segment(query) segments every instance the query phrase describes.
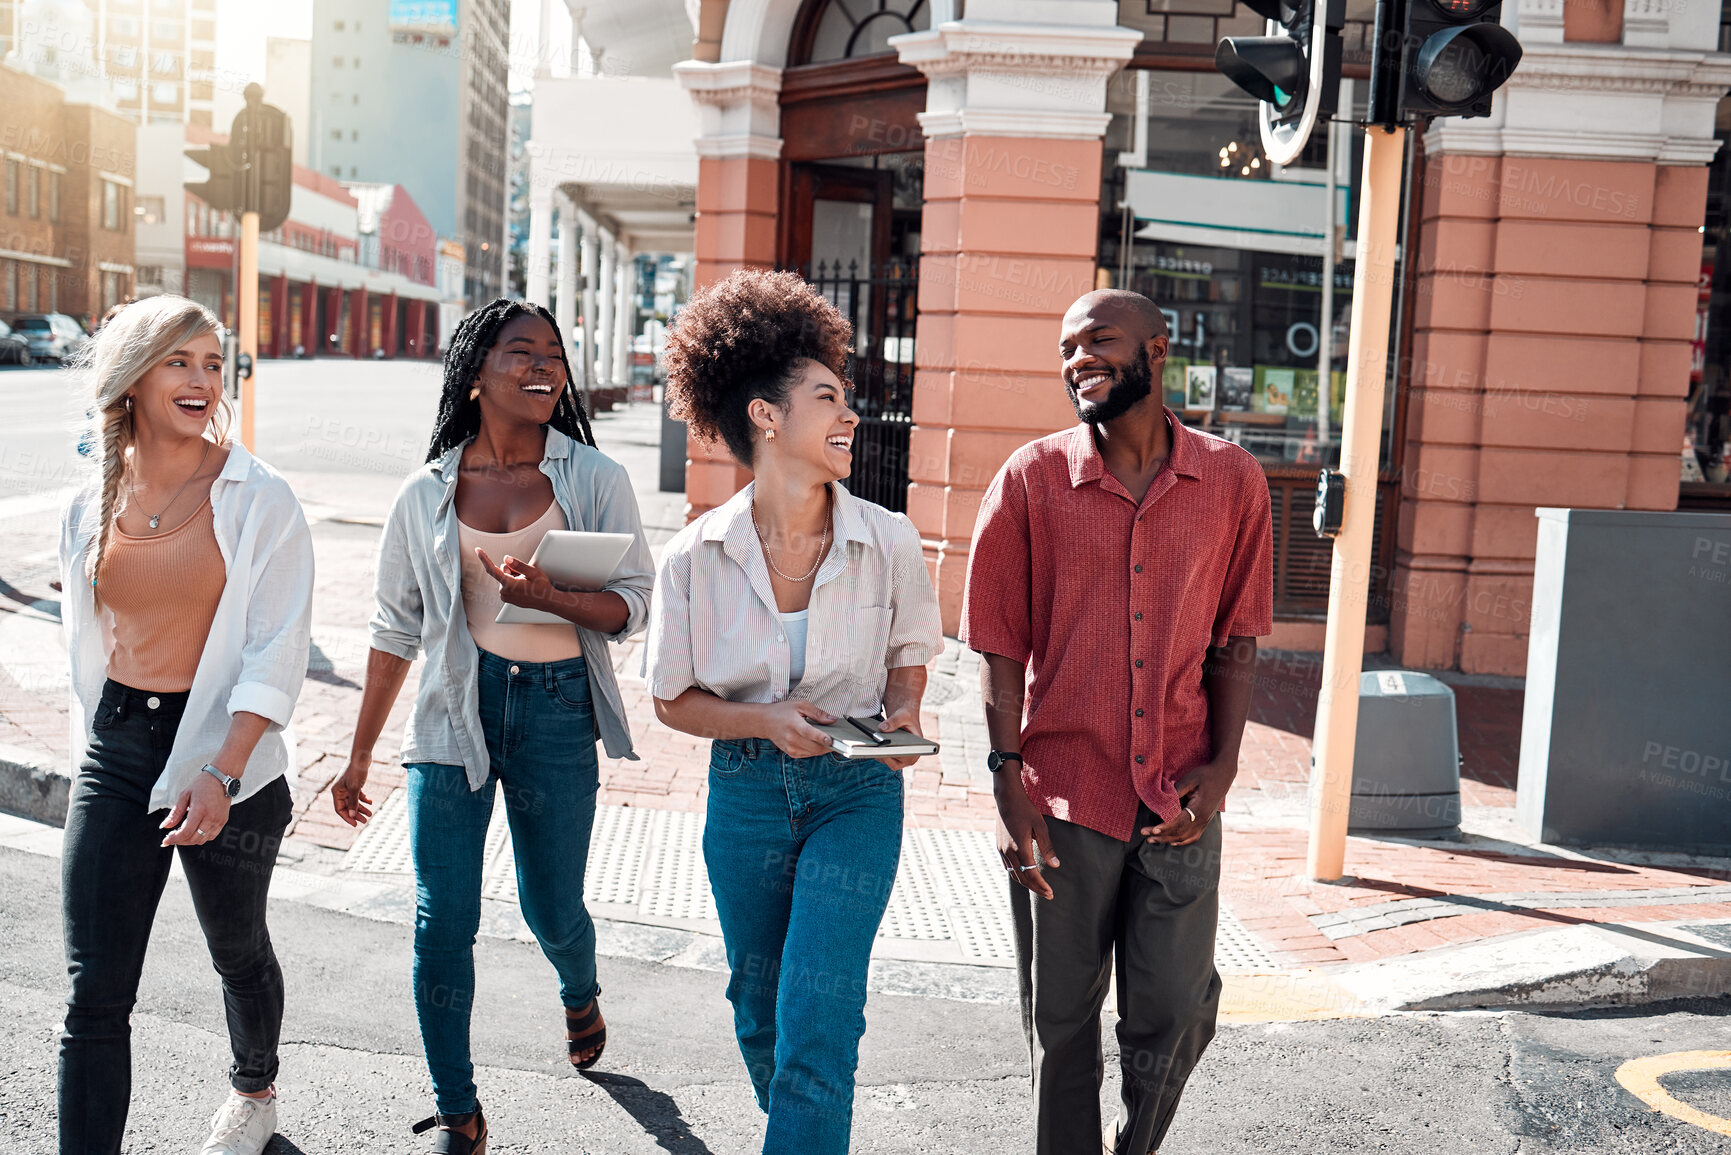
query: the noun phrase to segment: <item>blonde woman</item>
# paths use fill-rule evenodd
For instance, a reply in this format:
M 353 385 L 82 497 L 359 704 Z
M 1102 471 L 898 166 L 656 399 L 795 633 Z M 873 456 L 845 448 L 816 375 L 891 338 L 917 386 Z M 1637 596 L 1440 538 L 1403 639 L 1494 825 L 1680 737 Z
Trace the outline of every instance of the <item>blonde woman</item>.
M 284 737 L 307 665 L 314 562 L 307 523 L 285 480 L 227 437 L 219 321 L 187 298 L 162 296 L 126 306 L 101 329 L 83 356 L 92 385 L 90 437 L 101 471 L 63 515 L 60 559 L 74 707 L 74 779 L 63 847 L 63 914 L 70 992 L 59 1062 L 59 1134 L 61 1155 L 120 1152 L 130 1097 L 129 1022 L 154 916 L 176 849 L 222 986 L 233 1057 L 229 1095 L 216 1112 L 203 1155 L 258 1155 L 275 1132 L 275 1081 L 284 985 L 265 922 L 266 897 L 276 852 L 291 813 Z

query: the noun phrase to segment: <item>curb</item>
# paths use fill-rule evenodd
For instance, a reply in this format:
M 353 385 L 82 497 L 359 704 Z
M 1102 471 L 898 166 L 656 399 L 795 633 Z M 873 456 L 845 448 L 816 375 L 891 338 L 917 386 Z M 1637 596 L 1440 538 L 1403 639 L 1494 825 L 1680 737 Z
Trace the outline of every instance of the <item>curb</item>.
M 0 811 L 57 827 L 64 827 L 69 803 L 70 779 L 63 768 L 44 765 L 33 755 L 18 747 L 0 744 Z

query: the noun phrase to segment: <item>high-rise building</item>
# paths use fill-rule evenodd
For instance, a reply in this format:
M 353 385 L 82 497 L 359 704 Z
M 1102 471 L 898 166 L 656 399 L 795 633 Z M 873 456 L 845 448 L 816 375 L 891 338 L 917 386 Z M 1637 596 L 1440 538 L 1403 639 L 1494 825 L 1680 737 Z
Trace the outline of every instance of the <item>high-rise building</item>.
M 473 304 L 503 291 L 508 129 L 508 0 L 314 0 L 307 144 L 308 165 L 341 181 L 399 183 L 408 189 L 439 234 L 461 242 L 465 251 L 465 297 Z
M 0 0 L 0 51 L 29 72 L 63 85 L 70 98 L 111 108 L 138 124 L 182 122 L 212 127 L 216 76 L 216 0 Z
M 292 158 L 294 164 L 309 167 L 308 141 L 310 126 L 310 41 L 305 39 L 269 37 L 266 46 L 265 100 L 287 113 L 292 131 Z

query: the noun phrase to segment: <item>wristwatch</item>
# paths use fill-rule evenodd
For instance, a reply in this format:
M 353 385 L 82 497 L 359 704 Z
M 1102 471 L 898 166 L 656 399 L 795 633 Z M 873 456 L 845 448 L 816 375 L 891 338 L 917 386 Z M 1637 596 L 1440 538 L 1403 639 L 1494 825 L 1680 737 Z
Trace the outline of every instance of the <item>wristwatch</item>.
M 238 796 L 242 787 L 241 779 L 237 777 L 230 777 L 211 764 L 207 763 L 202 768 L 203 772 L 210 774 L 222 784 L 226 796 L 232 799 Z
M 987 763 L 989 770 L 994 773 L 1002 769 L 1006 763 L 1012 761 L 1026 765 L 1021 753 L 993 751 L 988 756 Z

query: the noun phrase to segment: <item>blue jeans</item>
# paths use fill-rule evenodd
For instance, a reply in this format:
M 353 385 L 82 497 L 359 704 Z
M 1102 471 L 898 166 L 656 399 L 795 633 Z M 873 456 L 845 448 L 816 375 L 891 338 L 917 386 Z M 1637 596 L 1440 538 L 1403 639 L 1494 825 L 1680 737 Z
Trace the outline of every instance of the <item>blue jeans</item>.
M 596 996 L 595 929 L 583 900 L 585 866 L 598 792 L 596 733 L 584 658 L 543 664 L 512 662 L 482 650 L 479 665 L 479 706 L 492 772 L 482 789 L 471 791 L 463 766 L 413 762 L 406 766 L 417 905 L 413 972 L 416 1007 L 439 1114 L 464 1114 L 476 1109 L 476 1095 L 470 1051 L 470 1018 L 475 984 L 473 946 L 479 925 L 485 841 L 497 783 L 502 783 L 522 915 L 559 977 L 561 1003 L 580 1010 Z
M 764 739 L 713 742 L 704 855 L 722 926 L 731 975 L 726 994 L 734 1008 L 736 1033 L 760 1108 L 768 1113 L 764 1155 L 847 1155 L 859 1042 L 865 1030 L 864 1010 L 870 951 L 893 887 L 901 845 L 904 786 L 899 772 L 876 760 L 846 760 L 830 755 L 802 759 L 789 757 Z

